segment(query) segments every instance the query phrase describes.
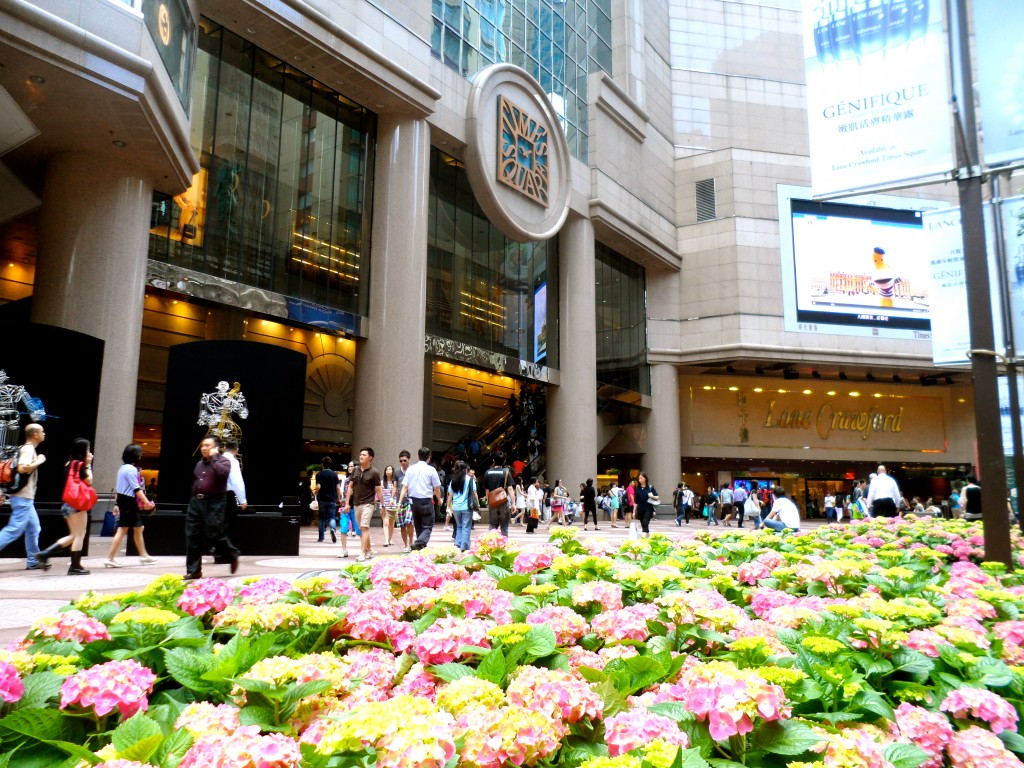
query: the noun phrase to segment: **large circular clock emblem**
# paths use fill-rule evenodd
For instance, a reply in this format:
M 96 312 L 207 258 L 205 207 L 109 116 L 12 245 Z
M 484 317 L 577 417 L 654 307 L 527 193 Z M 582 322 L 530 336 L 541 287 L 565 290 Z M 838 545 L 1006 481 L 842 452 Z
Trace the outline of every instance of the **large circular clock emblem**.
M 170 15 L 167 6 L 161 2 L 158 9 L 158 27 L 160 39 L 164 46 L 168 46 L 171 41 L 171 30 Z
M 558 233 L 568 214 L 571 183 L 570 153 L 559 117 L 541 86 L 524 70 L 511 64 L 494 64 L 475 74 L 467 106 L 466 127 L 467 142 L 466 169 L 474 194 L 488 218 L 507 236 L 519 242 L 546 240 Z

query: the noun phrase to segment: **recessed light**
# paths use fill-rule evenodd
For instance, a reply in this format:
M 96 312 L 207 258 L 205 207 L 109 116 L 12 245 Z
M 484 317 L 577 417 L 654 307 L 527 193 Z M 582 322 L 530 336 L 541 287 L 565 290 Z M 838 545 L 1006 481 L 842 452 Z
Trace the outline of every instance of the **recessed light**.
M 246 31 L 247 31 L 248 34 L 256 34 L 257 30 L 256 29 L 252 27 L 248 27 Z
M 301 61 L 305 58 L 300 54 L 298 54 L 294 56 L 294 60 L 297 61 Z
M 28 81 L 33 84 L 38 85 L 43 85 L 46 81 L 44 77 L 36 75 L 28 76 Z
M 113 140 L 112 143 L 115 147 L 122 148 L 128 145 L 127 144 L 127 143 L 121 140 Z

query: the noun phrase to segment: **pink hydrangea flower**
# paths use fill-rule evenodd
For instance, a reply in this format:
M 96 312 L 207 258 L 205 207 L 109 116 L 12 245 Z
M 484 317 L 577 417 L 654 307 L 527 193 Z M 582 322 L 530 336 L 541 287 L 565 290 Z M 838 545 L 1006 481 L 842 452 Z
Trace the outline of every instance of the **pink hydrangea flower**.
M 555 557 L 561 554 L 560 550 L 552 545 L 546 543 L 522 552 L 517 555 L 513 564 L 513 572 L 519 574 L 531 574 L 549 568 Z
M 469 553 L 483 562 L 491 562 L 497 553 L 517 553 L 520 547 L 500 533 L 500 530 L 494 529 L 477 537 Z
M 436 588 L 451 580 L 467 578 L 469 573 L 463 566 L 447 563 L 437 563 L 422 554 L 412 554 L 399 558 L 381 558 L 375 561 L 371 567 L 369 574 L 370 581 L 378 591 L 390 590 L 396 594 L 401 594 L 413 589 L 428 587 Z
M 182 759 L 179 768 L 283 768 L 298 768 L 301 761 L 299 746 L 295 740 L 281 734 L 260 735 L 258 726 L 243 726 L 230 735 L 212 734 L 201 738 L 195 742 Z
M 605 720 L 605 741 L 608 746 L 610 756 L 615 757 L 647 744 L 657 739 L 685 748 L 689 746 L 688 736 L 678 728 L 678 724 L 670 718 L 655 714 L 642 708 L 624 711 Z
M 55 616 L 45 617 L 36 622 L 32 630 L 34 635 L 81 643 L 84 644 L 99 640 L 110 640 L 106 625 L 78 610 L 70 610 Z
M 440 602 L 450 605 L 458 605 L 464 609 L 466 618 L 475 618 L 481 616 L 491 617 L 498 624 L 511 623 L 511 611 L 512 593 L 497 588 L 495 579 L 483 572 L 479 572 L 467 580 L 449 582 L 438 590 L 438 598 Z
M 939 658 L 938 646 L 948 644 L 946 640 L 931 629 L 922 629 L 918 630 L 912 630 L 908 633 L 904 644 L 909 648 L 920 652 L 932 658 Z
M 98 763 L 92 768 L 156 768 L 151 763 L 142 763 L 137 761 L 125 759 L 113 759 Z
M 897 725 L 901 733 L 931 756 L 920 768 L 942 768 L 944 748 L 954 734 L 946 716 L 903 701 L 895 711 Z
M 388 694 L 392 697 L 407 695 L 427 699 L 431 701 L 436 701 L 438 687 L 439 683 L 438 679 L 427 670 L 424 664 L 417 662 L 409 670 L 398 685 L 394 686 Z
M 681 670 L 678 683 L 660 685 L 653 697 L 645 694 L 643 704 L 664 701 L 681 701 L 701 720 L 706 720 L 712 737 L 717 740 L 748 733 L 753 729 L 753 718 L 758 717 L 767 721 L 777 720 L 789 716 L 791 710 L 786 704 L 785 694 L 780 686 L 768 683 L 753 670 L 741 670 L 730 662 L 712 661 L 704 663 L 693 661 Z
M 376 642 L 389 642 L 396 651 L 404 651 L 411 647 L 415 639 L 415 632 L 410 623 L 397 619 L 401 614 L 401 607 L 390 592 L 380 589 L 373 589 L 366 593 L 362 593 L 351 598 L 345 608 L 345 614 L 340 627 L 341 633 L 354 638 Z
M 458 719 L 457 728 L 464 733 L 464 745 L 460 754 L 460 765 L 469 768 L 501 768 L 508 765 L 521 766 L 532 766 L 541 760 L 555 753 L 561 746 L 561 739 L 564 733 L 560 722 L 533 711 L 515 705 L 492 710 L 476 709 L 467 712 Z
M 555 632 L 557 644 L 561 646 L 571 645 L 588 633 L 589 629 L 586 620 L 572 609 L 562 606 L 545 606 L 527 615 L 526 623 L 533 625 L 547 625 Z
M 963 719 L 969 716 L 985 721 L 989 724 L 993 732 L 997 734 L 1004 730 L 1015 730 L 1018 718 L 1015 708 L 1008 702 L 997 694 L 985 689 L 967 687 L 951 691 L 940 704 L 940 710 L 950 712 L 954 718 Z
M 241 604 L 252 604 L 271 603 L 292 590 L 292 584 L 288 581 L 275 577 L 263 577 L 257 581 L 243 585 L 238 590 L 238 599 Z
M 953 768 L 1020 768 L 1024 765 L 1018 757 L 1008 750 L 998 736 L 989 731 L 976 726 L 972 726 L 964 730 L 955 732 L 947 745 L 947 751 Z
M 480 619 L 462 619 L 450 617 L 442 617 L 424 631 L 414 642 L 414 649 L 419 660 L 425 664 L 439 664 L 453 661 L 461 656 L 460 647 L 465 646 L 490 647 L 487 631 L 492 626 L 490 622 Z
M 507 695 L 510 702 L 561 720 L 567 723 L 574 723 L 586 717 L 596 720 L 603 716 L 603 700 L 587 682 L 561 670 L 552 670 L 524 665 L 518 672 L 507 688 Z
M 179 598 L 177 604 L 178 608 L 193 616 L 201 616 L 209 612 L 218 613 L 230 605 L 234 597 L 233 589 L 220 579 L 206 578 L 196 580 L 190 583 Z
M 61 688 L 61 710 L 74 703 L 82 707 L 93 707 L 97 716 L 105 716 L 116 708 L 125 719 L 148 708 L 147 694 L 151 692 L 157 675 L 151 670 L 132 660 L 119 661 L 115 660 L 83 670 L 65 680 Z
M 591 630 L 607 641 L 618 642 L 625 640 L 633 640 L 644 642 L 651 636 L 646 621 L 657 618 L 659 611 L 657 606 L 649 604 L 640 604 L 626 607 L 619 610 L 606 612 L 595 616 L 591 622 Z
M 16 668 L 11 664 L 5 661 L 0 661 L 0 698 L 4 702 L 15 702 L 20 700 L 24 694 L 24 685 L 20 677 Z
M 623 608 L 622 589 L 620 585 L 605 581 L 590 581 L 579 585 L 573 590 L 572 601 L 574 605 L 585 607 L 597 603 L 603 611 L 619 610 Z

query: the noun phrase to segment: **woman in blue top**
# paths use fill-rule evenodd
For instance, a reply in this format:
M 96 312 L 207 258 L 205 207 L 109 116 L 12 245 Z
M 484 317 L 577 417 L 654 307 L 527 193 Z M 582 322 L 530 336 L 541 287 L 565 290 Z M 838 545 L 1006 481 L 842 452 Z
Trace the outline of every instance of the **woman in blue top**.
M 455 539 L 456 546 L 462 551 L 469 550 L 471 543 L 472 512 L 470 502 L 471 494 L 476 494 L 475 480 L 467 475 L 467 464 L 463 461 L 457 461 L 448 489 L 449 512 L 452 516 L 456 526 Z
M 116 481 L 116 503 L 114 510 L 118 520 L 118 525 L 104 566 L 108 568 L 119 568 L 123 565 L 115 559 L 125 535 L 130 528 L 133 532 L 133 536 L 142 564 L 151 564 L 157 561 L 148 554 L 143 536 L 144 524 L 139 511 L 152 511 L 156 505 L 146 497 L 144 483 L 138 466 L 142 455 L 142 446 L 134 442 L 125 447 L 122 456 L 122 465 L 119 469 Z

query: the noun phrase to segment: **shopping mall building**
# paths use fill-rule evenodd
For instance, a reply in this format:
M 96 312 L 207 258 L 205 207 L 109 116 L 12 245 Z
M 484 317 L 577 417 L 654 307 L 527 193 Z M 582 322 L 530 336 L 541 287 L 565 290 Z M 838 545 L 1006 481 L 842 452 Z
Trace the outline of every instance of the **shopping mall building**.
M 134 438 L 156 457 L 168 426 L 164 416 L 172 351 L 178 344 L 232 341 L 304 354 L 301 444 L 280 446 L 297 473 L 322 455 L 373 445 L 380 467 L 424 443 L 444 453 L 481 435 L 485 451 L 506 444 L 572 489 L 584 478 L 645 471 L 666 491 L 684 476 L 696 485 L 747 475 L 773 479 L 815 496 L 884 461 L 915 483 L 919 493 L 946 495 L 942 480 L 975 464 L 971 387 L 963 371 L 935 369 L 927 332 L 912 338 L 831 334 L 785 324 L 778 187 L 810 182 L 800 0 L 41 0 L 0 0 L 0 318 L 71 329 L 104 342 L 94 442 L 112 477 L 122 445 Z M 508 417 L 512 394 L 538 410 L 524 430 Z M 196 385 L 206 392 L 235 374 L 212 365 Z M 249 422 L 276 419 L 273 406 L 250 402 Z

